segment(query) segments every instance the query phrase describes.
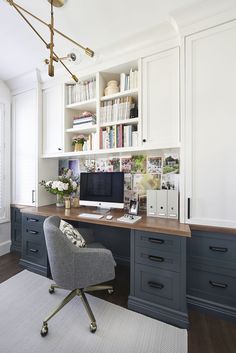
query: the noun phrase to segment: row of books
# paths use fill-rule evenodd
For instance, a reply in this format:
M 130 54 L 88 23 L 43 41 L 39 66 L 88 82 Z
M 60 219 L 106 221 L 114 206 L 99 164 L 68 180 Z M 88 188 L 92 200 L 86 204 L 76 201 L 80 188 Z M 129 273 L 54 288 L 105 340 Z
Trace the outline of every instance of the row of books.
M 83 114 L 79 116 L 75 116 L 73 119 L 73 128 L 77 128 L 79 126 L 86 128 L 91 126 L 95 124 L 96 124 L 96 115 L 92 113 L 86 112 L 86 114 L 83 113 Z
M 126 90 L 130 90 L 138 88 L 138 70 L 133 70 L 131 67 L 129 74 L 121 73 L 120 76 L 120 91 L 122 92 Z
M 71 104 L 84 101 L 90 100 L 96 98 L 96 80 L 95 78 L 88 81 L 81 81 L 75 84 L 73 84 L 67 85 L 67 104 Z
M 112 100 L 102 102 L 102 106 L 100 108 L 100 122 L 101 124 L 105 124 L 110 122 L 114 122 L 122 120 L 126 120 L 130 118 L 130 110 L 134 107 L 135 103 L 133 101 L 132 97 L 125 97 L 123 98 L 119 98 Z
M 100 149 L 106 149 L 124 147 L 134 147 L 138 146 L 138 132 L 133 126 L 129 125 L 125 126 L 120 124 L 121 125 L 116 125 L 108 127 L 104 129 L 100 128 Z

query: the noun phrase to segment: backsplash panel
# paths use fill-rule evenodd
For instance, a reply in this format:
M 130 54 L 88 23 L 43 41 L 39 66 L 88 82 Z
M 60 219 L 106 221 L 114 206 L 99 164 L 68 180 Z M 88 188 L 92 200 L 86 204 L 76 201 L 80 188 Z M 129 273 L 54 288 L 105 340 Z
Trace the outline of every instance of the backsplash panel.
M 82 172 L 117 172 L 122 171 L 125 173 L 124 180 L 125 178 L 124 187 L 124 197 L 125 207 L 127 208 L 131 199 L 139 199 L 141 210 L 146 210 L 146 196 L 147 190 L 170 189 L 179 190 L 179 153 L 165 153 L 161 156 L 146 156 L 142 155 L 125 157 L 105 158 L 92 159 L 84 160 L 80 159 L 72 160 L 68 159 L 59 161 L 59 175 L 62 174 L 63 168 L 68 168 L 72 169 L 75 175 L 79 175 Z

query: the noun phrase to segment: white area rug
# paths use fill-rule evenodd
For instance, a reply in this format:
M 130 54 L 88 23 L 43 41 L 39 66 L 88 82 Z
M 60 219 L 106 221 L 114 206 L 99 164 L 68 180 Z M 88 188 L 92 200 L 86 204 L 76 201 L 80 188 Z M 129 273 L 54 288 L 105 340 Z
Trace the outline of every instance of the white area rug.
M 43 338 L 40 334 L 42 321 L 63 298 L 68 293 L 63 290 L 57 290 L 52 296 L 47 292 L 51 281 L 46 278 L 25 270 L 0 285 L 0 353 L 7 353 L 187 353 L 187 331 L 163 323 L 88 295 L 88 299 L 96 318 L 98 328 L 95 334 L 89 332 L 89 320 L 80 299 L 76 297 L 68 304 L 53 318 L 49 322 L 49 334 Z

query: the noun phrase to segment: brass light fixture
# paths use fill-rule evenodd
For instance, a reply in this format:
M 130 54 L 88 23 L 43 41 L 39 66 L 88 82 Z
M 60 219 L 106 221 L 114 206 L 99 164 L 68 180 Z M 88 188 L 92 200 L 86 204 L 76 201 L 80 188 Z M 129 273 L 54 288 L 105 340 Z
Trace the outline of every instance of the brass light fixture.
M 54 76 L 54 62 L 60 62 L 64 68 L 68 71 L 74 81 L 78 82 L 77 76 L 73 74 L 63 61 L 70 56 L 73 62 L 76 57 L 71 57 L 73 53 L 61 58 L 58 56 L 54 50 L 54 33 L 56 33 L 83 49 L 86 55 L 93 57 L 94 53 L 90 48 L 86 48 L 63 33 L 57 30 L 54 26 L 54 14 L 53 7 L 62 7 L 64 4 L 64 0 L 47 0 L 51 5 L 51 15 L 49 24 L 44 21 L 33 14 L 16 3 L 12 0 L 6 0 L 9 4 L 15 8 L 15 9 L 36 34 L 43 42 L 50 53 L 49 59 L 45 59 L 45 62 L 48 66 L 48 75 L 52 77 Z M 23 12 L 27 14 L 37 20 L 41 23 L 48 27 L 50 31 L 50 43 L 47 42 L 34 27 L 30 22 L 25 16 Z

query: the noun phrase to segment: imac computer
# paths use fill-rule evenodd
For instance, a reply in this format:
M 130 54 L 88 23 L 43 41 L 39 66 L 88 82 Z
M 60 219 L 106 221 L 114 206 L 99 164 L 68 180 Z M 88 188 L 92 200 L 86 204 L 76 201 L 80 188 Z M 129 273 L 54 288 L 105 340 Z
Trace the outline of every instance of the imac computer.
M 97 206 L 98 209 L 108 209 L 113 208 L 124 209 L 124 176 L 123 172 L 99 172 L 97 173 L 80 173 L 80 205 L 89 206 Z

